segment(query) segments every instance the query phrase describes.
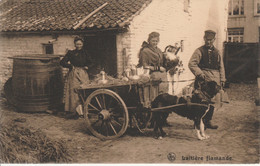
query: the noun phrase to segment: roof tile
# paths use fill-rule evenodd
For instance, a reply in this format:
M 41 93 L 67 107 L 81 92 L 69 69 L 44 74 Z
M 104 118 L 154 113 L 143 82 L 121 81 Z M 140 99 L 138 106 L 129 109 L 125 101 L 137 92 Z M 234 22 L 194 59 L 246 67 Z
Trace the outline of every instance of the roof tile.
M 0 0 L 0 31 L 42 31 L 65 30 L 70 30 L 93 11 L 102 5 L 107 2 L 108 4 L 79 26 L 78 29 L 112 28 L 117 27 L 124 26 L 124 22 L 131 18 L 134 14 L 143 9 L 142 7 L 149 4 L 152 0 L 18 0 L 2 0 L 2 3 Z

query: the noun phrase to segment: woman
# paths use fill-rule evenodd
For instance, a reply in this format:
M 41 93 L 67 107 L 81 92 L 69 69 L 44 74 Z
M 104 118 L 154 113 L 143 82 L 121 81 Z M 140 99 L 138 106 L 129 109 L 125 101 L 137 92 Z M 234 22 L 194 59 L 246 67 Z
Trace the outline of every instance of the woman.
M 137 66 L 141 67 L 141 66 L 145 69 L 149 70 L 151 78 L 160 79 L 163 81 L 160 85 L 159 90 L 160 88 L 160 92 L 158 93 L 167 93 L 168 91 L 168 87 L 167 80 L 166 71 L 163 65 L 164 64 L 163 61 L 164 60 L 162 51 L 157 46 L 159 42 L 159 40 L 160 34 L 157 32 L 154 32 L 150 33 L 148 38 L 148 42 L 144 41 L 140 50 L 139 55 L 139 65 Z
M 78 88 L 80 84 L 85 83 L 89 81 L 89 77 L 87 72 L 88 68 L 92 65 L 92 61 L 90 57 L 83 48 L 83 39 L 79 37 L 75 37 L 74 41 L 75 49 L 73 50 L 69 50 L 62 60 L 60 61 L 60 65 L 66 68 L 70 68 L 66 78 L 65 91 L 65 108 L 64 106 L 65 111 L 69 114 L 69 118 L 76 118 L 78 117 L 77 110 L 75 109 L 79 109 L 79 99 L 78 95 L 75 91 L 75 88 Z
M 166 93 L 168 92 L 168 86 L 166 70 L 164 66 L 164 56 L 162 52 L 157 46 L 159 42 L 160 33 L 156 32 L 151 32 L 153 33 L 150 33 L 148 38 L 148 42 L 144 41 L 140 50 L 139 55 L 139 65 L 137 66 L 141 67 L 141 65 L 144 69 L 148 69 L 150 73 L 150 76 L 153 80 L 153 78 L 157 79 L 161 79 L 162 81 L 159 86 L 159 94 Z M 163 121 L 164 125 L 169 126 L 170 126 L 167 122 L 166 120 L 169 114 L 167 113 L 166 113 L 162 115 L 163 117 Z M 152 121 L 151 126 L 153 126 L 153 122 Z

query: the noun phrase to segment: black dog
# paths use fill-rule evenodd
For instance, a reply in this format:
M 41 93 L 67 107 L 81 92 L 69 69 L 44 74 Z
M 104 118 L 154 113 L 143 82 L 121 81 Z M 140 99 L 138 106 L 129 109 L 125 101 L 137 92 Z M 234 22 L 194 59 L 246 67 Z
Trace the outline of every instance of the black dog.
M 220 88 L 215 81 L 209 82 L 203 82 L 199 84 L 201 88 L 194 91 L 191 96 L 186 96 L 178 98 L 177 96 L 169 95 L 168 93 L 162 94 L 156 97 L 152 104 L 152 108 L 157 108 L 179 104 L 183 104 L 182 106 L 174 107 L 167 110 L 153 111 L 152 123 L 154 124 L 154 131 L 156 138 L 160 138 L 166 136 L 166 134 L 163 130 L 163 125 L 165 122 L 165 118 L 169 111 L 174 112 L 179 115 L 183 117 L 187 117 L 189 119 L 194 121 L 194 125 L 197 132 L 198 139 L 202 140 L 209 138 L 205 133 L 205 127 L 204 123 L 207 123 L 212 118 L 214 111 L 214 106 L 212 106 L 211 98 L 212 98 L 219 92 Z M 196 105 L 191 103 L 204 104 L 202 105 Z M 159 133 L 158 128 L 160 131 Z

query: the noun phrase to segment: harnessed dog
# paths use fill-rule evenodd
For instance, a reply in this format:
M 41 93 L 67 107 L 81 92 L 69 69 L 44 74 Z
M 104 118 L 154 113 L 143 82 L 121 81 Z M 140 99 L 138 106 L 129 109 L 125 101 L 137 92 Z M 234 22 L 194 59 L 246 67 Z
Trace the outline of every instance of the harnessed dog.
M 205 124 L 210 121 L 213 115 L 214 110 L 214 106 L 212 104 L 211 99 L 219 92 L 220 88 L 216 82 L 212 81 L 208 82 L 205 81 L 200 84 L 202 88 L 196 90 L 190 95 L 179 97 L 167 93 L 157 96 L 152 103 L 152 108 L 156 108 L 165 107 L 178 104 L 183 104 L 177 107 L 170 107 L 166 110 L 158 111 L 154 111 L 153 114 L 152 120 L 154 127 L 154 131 L 156 138 L 162 139 L 161 138 L 167 135 L 163 130 L 163 125 L 165 120 L 165 116 L 167 116 L 168 112 L 173 112 L 183 117 L 187 117 L 189 119 L 194 121 L 194 127 L 196 131 L 198 139 L 201 140 L 207 139 L 210 137 L 204 133 L 207 127 Z

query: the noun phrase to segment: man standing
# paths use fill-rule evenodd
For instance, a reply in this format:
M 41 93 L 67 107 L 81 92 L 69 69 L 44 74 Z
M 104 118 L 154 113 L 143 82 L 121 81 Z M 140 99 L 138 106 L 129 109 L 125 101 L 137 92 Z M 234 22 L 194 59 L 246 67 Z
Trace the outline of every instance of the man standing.
M 215 81 L 219 86 L 223 86 L 225 81 L 226 81 L 225 77 L 225 73 L 223 61 L 218 50 L 214 47 L 213 42 L 214 44 L 215 38 L 216 32 L 215 32 L 211 30 L 206 30 L 208 31 L 205 31 L 204 39 L 205 43 L 204 45 L 196 49 L 191 58 L 188 65 L 191 71 L 196 77 L 194 88 L 197 89 L 199 88 L 199 80 L 211 81 Z M 209 128 L 213 129 L 217 129 L 218 127 L 217 125 L 213 125 L 210 120 L 204 124 Z

